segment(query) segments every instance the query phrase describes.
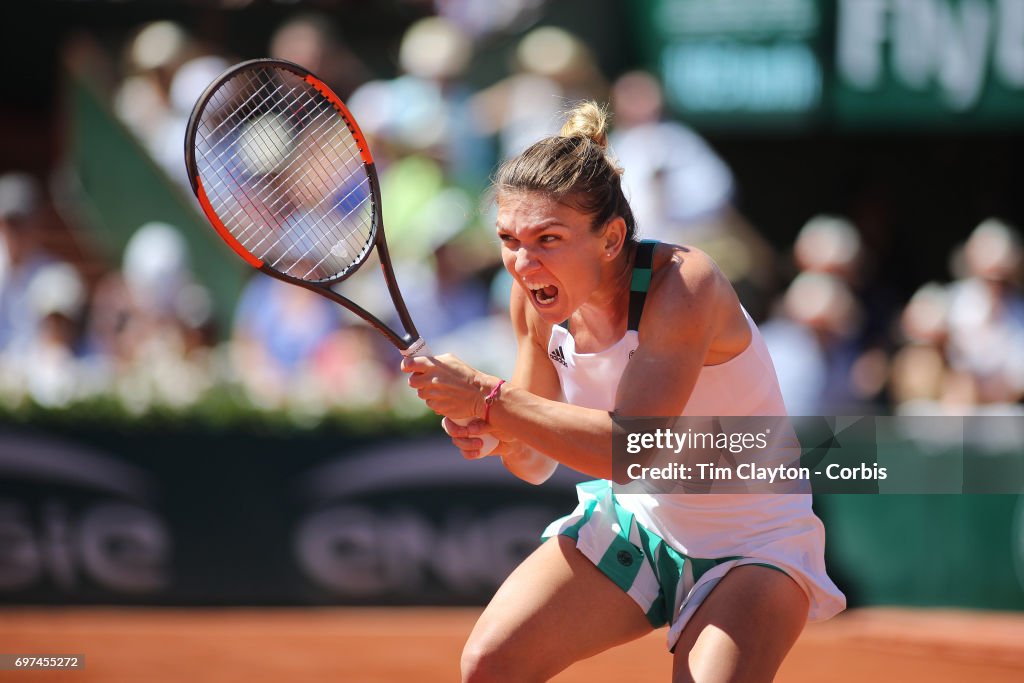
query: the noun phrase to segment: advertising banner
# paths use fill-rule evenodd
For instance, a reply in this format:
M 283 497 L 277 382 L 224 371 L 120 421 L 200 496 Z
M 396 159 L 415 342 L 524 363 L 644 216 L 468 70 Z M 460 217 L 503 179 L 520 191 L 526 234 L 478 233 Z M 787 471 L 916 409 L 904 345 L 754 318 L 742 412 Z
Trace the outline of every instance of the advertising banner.
M 483 605 L 517 563 L 538 546 L 545 525 L 576 507 L 575 484 L 587 478 L 563 467 L 544 485 L 530 486 L 508 473 L 496 457 L 466 462 L 444 437 L 435 433 L 354 433 L 338 427 L 283 432 L 241 425 L 217 429 L 188 423 L 169 427 L 23 423 L 0 426 L 0 604 L 279 605 Z M 826 526 L 826 563 L 852 604 L 934 605 L 1024 610 L 1024 456 L 1013 430 L 1024 425 L 1020 418 L 963 419 L 917 418 L 901 424 L 894 417 L 786 419 L 774 418 L 701 418 L 667 423 L 635 418 L 620 421 L 614 453 L 615 495 L 814 494 L 814 508 Z
M 805 125 L 819 115 L 823 100 L 824 73 L 822 57 L 824 10 L 817 0 L 645 0 L 639 24 L 648 61 L 663 80 L 668 107 L 694 126 L 714 128 L 770 127 L 787 128 Z
M 818 125 L 839 130 L 877 129 L 988 130 L 1019 129 L 1024 115 L 1024 0 L 644 0 L 637 22 L 648 64 L 663 80 L 668 105 L 675 114 L 699 128 L 722 130 L 764 130 Z
M 185 431 L 82 431 L 60 434 L 21 429 L 0 430 L 0 602 L 48 604 L 105 603 L 172 604 L 469 604 L 485 602 L 513 567 L 540 543 L 540 533 L 550 521 L 571 511 L 575 504 L 572 473 L 562 472 L 541 488 L 517 480 L 494 459 L 466 462 L 444 437 L 372 438 L 326 433 L 283 436 Z
M 836 26 L 835 65 L 835 116 L 842 127 L 876 127 L 889 124 L 954 128 L 1019 127 L 1024 110 L 1024 0 L 839 0 Z

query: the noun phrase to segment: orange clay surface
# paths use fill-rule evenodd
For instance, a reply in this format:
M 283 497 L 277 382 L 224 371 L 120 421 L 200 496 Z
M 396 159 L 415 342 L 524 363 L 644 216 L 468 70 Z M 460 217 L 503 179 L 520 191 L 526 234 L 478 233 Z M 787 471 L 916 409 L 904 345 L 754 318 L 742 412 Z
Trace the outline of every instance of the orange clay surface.
M 0 608 L 0 654 L 85 654 L 85 669 L 74 671 L 0 671 L 0 681 L 138 683 L 329 681 L 340 683 L 370 683 L 404 681 L 451 683 L 458 680 L 458 661 L 462 644 L 480 611 L 476 608 Z M 1024 614 L 877 608 L 850 611 L 828 622 L 809 625 L 781 669 L 776 681 L 808 682 L 966 681 L 970 683 L 1024 681 Z M 577 664 L 554 679 L 559 683 L 670 681 L 671 659 L 664 649 L 664 629 L 639 640 Z

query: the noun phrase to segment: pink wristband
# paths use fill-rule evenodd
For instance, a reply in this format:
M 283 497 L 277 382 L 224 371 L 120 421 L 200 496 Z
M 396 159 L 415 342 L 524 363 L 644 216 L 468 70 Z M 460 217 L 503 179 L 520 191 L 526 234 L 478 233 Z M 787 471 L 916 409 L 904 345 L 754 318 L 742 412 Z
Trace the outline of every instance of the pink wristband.
M 506 382 L 502 378 L 491 391 L 485 399 L 485 406 L 483 418 L 483 422 L 488 422 L 489 415 L 491 404 L 498 398 L 500 387 Z

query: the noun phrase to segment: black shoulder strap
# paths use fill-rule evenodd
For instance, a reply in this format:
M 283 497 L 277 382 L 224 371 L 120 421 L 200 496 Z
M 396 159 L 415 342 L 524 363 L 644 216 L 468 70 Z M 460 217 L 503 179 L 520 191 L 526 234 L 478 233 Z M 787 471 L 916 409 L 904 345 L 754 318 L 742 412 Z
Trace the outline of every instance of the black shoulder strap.
M 643 240 L 638 247 L 632 273 L 629 298 L 628 329 L 637 331 L 639 327 L 647 292 L 649 288 L 652 274 L 653 254 L 658 242 L 654 240 Z
M 647 292 L 651 281 L 653 254 L 658 242 L 654 240 L 643 240 L 638 246 L 632 274 L 630 289 L 628 319 L 628 329 L 637 331 L 642 314 Z M 558 324 L 569 331 L 569 319 Z

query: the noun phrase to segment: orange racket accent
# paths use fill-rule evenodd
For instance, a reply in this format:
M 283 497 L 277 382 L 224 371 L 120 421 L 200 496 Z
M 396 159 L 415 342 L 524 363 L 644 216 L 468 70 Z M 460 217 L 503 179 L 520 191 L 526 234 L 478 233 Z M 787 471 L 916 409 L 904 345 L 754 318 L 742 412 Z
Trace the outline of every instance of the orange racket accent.
M 369 165 L 375 163 L 364 136 L 356 123 L 354 118 L 345 105 L 335 93 L 324 83 L 311 74 L 307 74 L 304 79 L 332 103 L 343 115 L 359 146 L 361 156 L 364 162 Z
M 201 180 L 197 175 L 197 197 L 204 212 L 217 232 L 232 249 L 248 263 L 257 269 L 263 267 L 263 261 L 254 256 L 243 247 L 227 229 L 217 215 L 209 201 Z

